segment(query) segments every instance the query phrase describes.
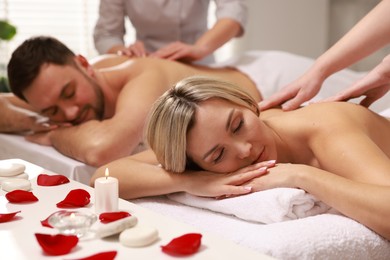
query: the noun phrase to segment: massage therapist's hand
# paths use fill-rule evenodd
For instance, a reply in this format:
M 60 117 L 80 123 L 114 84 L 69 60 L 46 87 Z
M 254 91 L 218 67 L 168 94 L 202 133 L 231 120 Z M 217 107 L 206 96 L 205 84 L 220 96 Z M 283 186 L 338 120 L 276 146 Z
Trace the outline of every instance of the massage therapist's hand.
M 275 162 L 273 160 L 268 162 L 263 162 L 248 166 L 232 173 L 219 173 L 203 171 L 188 173 L 189 177 L 185 184 L 185 191 L 191 194 L 199 196 L 220 198 L 221 197 L 235 196 L 250 193 L 252 190 L 250 186 L 241 184 L 248 182 L 253 179 L 266 174 L 269 168 L 274 166 Z
M 151 57 L 153 57 L 171 60 L 180 60 L 186 62 L 190 62 L 202 59 L 204 57 L 208 54 L 206 49 L 199 46 L 187 44 L 178 41 L 167 45 L 165 47 L 161 48 L 153 53 L 150 54 Z
M 364 106 L 368 107 L 374 102 L 386 94 L 390 89 L 390 54 L 384 58 L 382 62 L 378 65 L 365 76 L 361 79 L 357 81 L 344 91 L 341 92 L 332 97 L 326 99 L 323 101 L 343 101 L 362 96 L 366 97 L 359 103 Z
M 320 90 L 323 83 L 325 79 L 319 75 L 314 71 L 309 71 L 296 80 L 286 86 L 278 92 L 273 95 L 267 99 L 259 103 L 260 110 L 265 110 L 281 105 L 282 109 L 286 111 L 297 109 L 301 104 L 309 100 L 315 96 Z
M 124 56 L 131 57 L 144 57 L 148 55 L 148 54 L 145 48 L 144 43 L 140 41 L 136 41 L 136 42 L 132 44 L 127 47 L 123 46 L 115 46 L 110 49 L 109 53 L 112 53 Z

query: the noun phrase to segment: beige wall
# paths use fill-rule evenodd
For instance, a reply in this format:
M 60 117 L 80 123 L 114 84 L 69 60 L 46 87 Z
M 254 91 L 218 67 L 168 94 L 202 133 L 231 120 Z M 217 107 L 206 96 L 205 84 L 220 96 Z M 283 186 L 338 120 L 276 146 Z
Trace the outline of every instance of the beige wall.
M 328 0 L 248 0 L 249 12 L 249 21 L 247 33 L 244 39 L 240 40 L 237 49 L 239 51 L 247 49 L 282 50 L 312 57 L 316 57 L 325 50 L 327 41 L 328 21 Z
M 310 57 L 316 58 L 326 50 L 339 39 L 376 5 L 381 0 L 248 0 L 249 12 L 249 24 L 245 35 L 242 39 L 236 40 L 228 47 L 236 54 L 248 50 L 258 49 L 263 50 L 281 50 L 291 52 Z M 354 65 L 352 68 L 360 71 L 369 70 L 379 63 L 383 57 L 390 52 L 390 45 L 383 49 Z
M 330 17 L 331 17 L 329 25 L 329 47 L 333 44 L 339 39 L 374 7 L 381 1 L 379 0 L 330 0 Z M 358 63 L 352 66 L 353 69 L 360 71 L 370 70 L 382 60 L 386 55 L 390 53 L 390 46 L 387 46 L 380 50 L 379 50 Z

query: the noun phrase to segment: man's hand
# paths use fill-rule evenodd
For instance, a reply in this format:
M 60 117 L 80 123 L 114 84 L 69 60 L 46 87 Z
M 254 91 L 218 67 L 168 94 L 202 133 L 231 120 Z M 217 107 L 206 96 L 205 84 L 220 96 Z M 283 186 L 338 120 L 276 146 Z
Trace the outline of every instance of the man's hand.
M 0 98 L 0 109 L 1 113 L 0 118 L 0 132 L 13 133 L 18 133 L 30 131 L 35 132 L 42 132 L 49 131 L 58 127 L 55 125 L 51 125 L 45 118 L 38 114 L 34 112 L 12 105 L 7 99 Z

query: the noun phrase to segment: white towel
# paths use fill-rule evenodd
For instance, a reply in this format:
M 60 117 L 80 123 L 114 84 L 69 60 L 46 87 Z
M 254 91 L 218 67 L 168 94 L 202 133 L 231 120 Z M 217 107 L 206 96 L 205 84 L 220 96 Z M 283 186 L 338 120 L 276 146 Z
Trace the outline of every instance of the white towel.
M 187 193 L 176 193 L 168 195 L 168 199 L 187 205 L 210 210 L 216 212 L 232 215 L 245 220 L 250 221 L 269 224 L 289 220 L 293 220 L 328 212 L 330 207 L 313 196 L 300 189 L 288 188 L 276 188 L 263 191 L 251 193 L 246 195 L 219 200 L 213 198 L 209 198 L 194 196 Z
M 240 219 L 236 217 L 178 203 L 163 196 L 138 199 L 131 201 L 143 207 L 188 224 L 206 232 L 216 234 L 225 239 L 229 239 L 240 245 L 271 256 L 277 259 L 292 260 L 310 260 L 314 259 L 319 260 L 339 259 L 348 260 L 375 260 L 390 259 L 390 242 L 375 233 L 363 225 L 347 217 L 336 214 L 322 214 L 310 217 L 265 225 Z

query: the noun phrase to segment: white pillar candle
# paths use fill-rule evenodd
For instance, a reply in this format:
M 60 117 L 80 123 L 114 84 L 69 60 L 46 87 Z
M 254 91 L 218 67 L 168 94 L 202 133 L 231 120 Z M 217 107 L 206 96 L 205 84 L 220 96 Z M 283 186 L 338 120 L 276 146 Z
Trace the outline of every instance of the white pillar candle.
M 109 176 L 108 168 L 106 168 L 105 173 L 105 177 L 101 177 L 96 179 L 94 184 L 95 194 L 95 212 L 98 214 L 105 212 L 111 212 L 118 211 L 118 202 L 119 198 L 118 187 L 118 181 L 116 178 Z

